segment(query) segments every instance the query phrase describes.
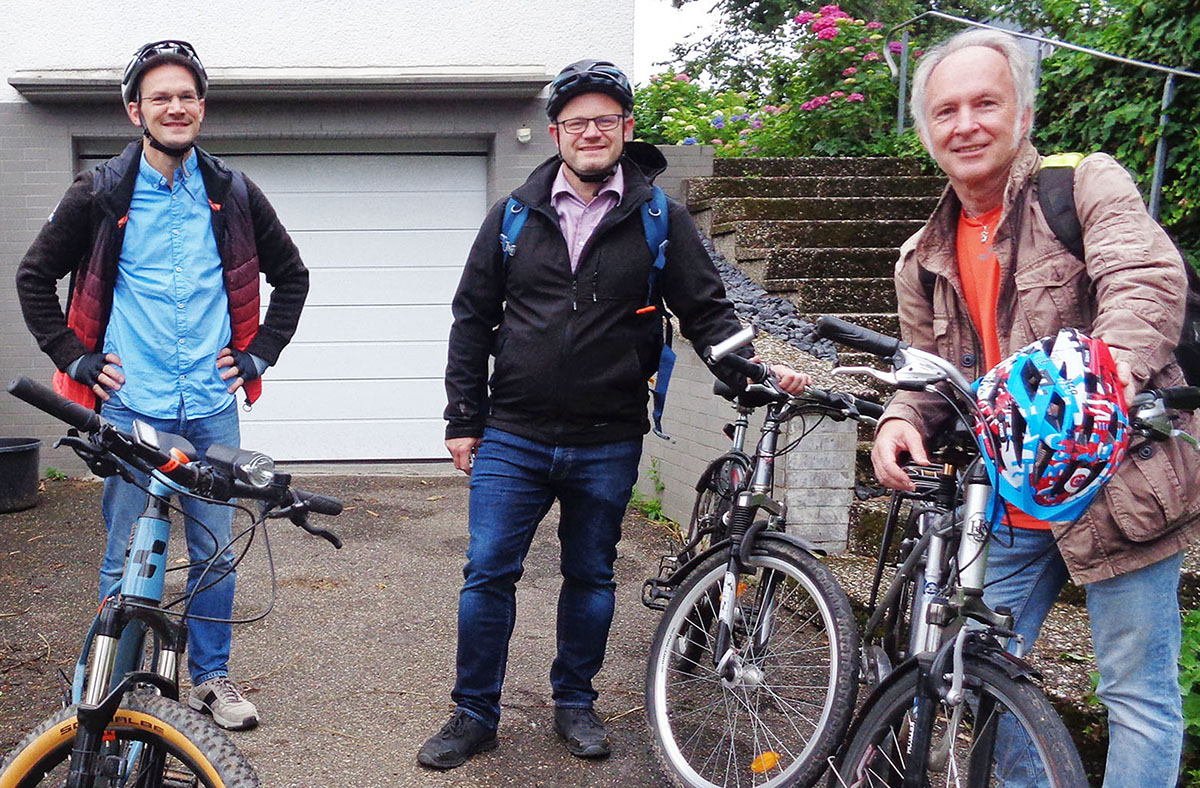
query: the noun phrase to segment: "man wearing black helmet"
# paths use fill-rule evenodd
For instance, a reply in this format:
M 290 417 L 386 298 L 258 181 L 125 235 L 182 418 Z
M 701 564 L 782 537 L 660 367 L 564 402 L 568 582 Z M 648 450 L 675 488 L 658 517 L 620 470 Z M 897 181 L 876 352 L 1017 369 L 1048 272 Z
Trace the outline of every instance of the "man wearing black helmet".
M 647 418 L 647 379 L 658 366 L 664 301 L 679 319 L 683 332 L 699 349 L 729 337 L 741 328 L 714 267 L 684 206 L 669 200 L 666 261 L 654 287 L 649 284 L 654 261 L 640 209 L 652 198 L 651 181 L 667 164 L 655 147 L 633 141 L 633 92 L 625 75 L 609 61 L 583 60 L 565 67 L 551 85 L 547 110 L 558 155 L 540 165 L 511 197 L 528 215 L 515 243 L 502 237 L 508 200 L 491 209 L 471 250 L 454 302 L 447 371 L 446 445 L 458 469 L 470 474 L 469 544 L 460 601 L 454 715 L 420 750 L 418 762 L 445 770 L 497 745 L 501 690 L 515 616 L 515 587 L 536 528 L 555 500 L 560 503 L 561 583 L 557 622 L 557 656 L 550 670 L 556 730 L 574 756 L 592 759 L 610 754 L 606 730 L 592 708 L 597 696 L 592 681 L 602 665 L 614 604 L 613 568 L 621 521 L 635 480 Z M 795 393 L 808 378 L 783 366 L 773 368 L 782 386 Z M 740 388 L 736 374 L 717 368 L 722 378 Z M 496 356 L 489 380 L 489 356 Z
M 17 273 L 18 295 L 28 327 L 58 369 L 53 381 L 57 392 L 89 407 L 100 406 L 103 418 L 127 431 L 135 418 L 187 438 L 203 456 L 211 444 L 239 445 L 239 426 L 234 392 L 241 388 L 248 404 L 258 399 L 263 371 L 275 362 L 294 332 L 307 293 L 308 275 L 296 249 L 262 192 L 241 173 L 229 169 L 194 144 L 205 116 L 206 72 L 190 43 L 170 40 L 150 43 L 138 49 L 125 72 L 121 87 L 126 113 L 144 136 L 92 172 L 80 173 L 23 258 Z M 232 509 L 182 498 L 190 560 L 188 591 L 203 577 L 204 587 L 190 607 L 188 645 L 191 707 L 209 712 L 222 727 L 241 730 L 258 724 L 258 712 L 227 676 L 235 579 L 230 549 Z M 102 598 L 120 577 L 132 526 L 146 504 L 144 491 L 113 476 L 105 481 L 103 507 L 109 541 L 100 572 Z M 259 319 L 259 272 L 273 287 L 265 319 Z M 65 315 L 57 296 L 57 281 L 69 275 L 73 281 Z M 205 574 L 207 561 L 220 554 Z

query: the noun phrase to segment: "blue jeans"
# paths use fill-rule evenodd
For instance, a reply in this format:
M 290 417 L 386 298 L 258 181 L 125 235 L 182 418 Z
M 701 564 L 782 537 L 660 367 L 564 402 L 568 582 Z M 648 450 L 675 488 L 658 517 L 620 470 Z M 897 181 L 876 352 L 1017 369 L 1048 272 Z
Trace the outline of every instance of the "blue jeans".
M 557 497 L 560 504 L 559 536 L 562 583 L 557 610 L 557 656 L 549 672 L 556 707 L 591 708 L 597 695 L 591 681 L 602 665 L 615 604 L 614 563 L 624 514 L 636 478 L 641 449 L 641 440 L 581 446 L 554 446 L 531 441 L 503 431 L 487 429 L 478 450 L 471 473 L 469 507 L 469 544 L 459 605 L 457 663 L 457 681 L 451 696 L 460 710 L 494 728 L 500 719 L 500 696 L 516 613 L 515 588 L 537 527 Z
M 193 615 L 227 620 L 231 618 L 237 573 L 231 570 L 233 557 L 228 545 L 231 540 L 233 509 L 180 496 L 178 502 L 185 513 L 185 535 L 191 562 L 206 562 L 220 546 L 226 547 L 215 564 L 203 577 L 202 588 L 229 571 L 228 575 L 196 596 L 189 612 Z M 107 550 L 100 571 L 100 593 L 102 598 L 122 576 L 133 525 L 146 508 L 147 493 L 115 476 L 105 479 L 102 509 L 108 532 Z M 128 431 L 135 417 L 159 430 L 186 437 L 203 457 L 210 445 L 218 444 L 236 447 L 241 444 L 236 401 L 212 416 L 192 420 L 151 418 L 132 412 L 114 396 L 102 407 L 101 416 L 120 429 Z M 188 645 L 188 669 L 194 685 L 219 675 L 227 675 L 231 640 L 231 624 L 189 618 Z M 190 567 L 186 589 L 190 593 L 205 568 L 203 564 Z M 148 474 L 137 474 L 140 483 L 148 486 Z
M 1096 693 L 1108 711 L 1109 741 L 1104 788 L 1168 788 L 1176 785 L 1181 756 L 1183 728 L 1178 669 L 1181 636 L 1178 591 L 1182 552 L 1132 572 L 1085 585 L 1093 644 L 1100 675 Z M 1008 575 L 1050 548 L 1035 564 L 1014 577 L 985 589 L 984 600 L 991 606 L 1006 605 L 1011 608 L 1027 651 L 1034 644 L 1048 611 L 1070 575 L 1049 531 L 1003 528 L 991 545 L 987 570 L 988 582 Z M 1014 781 L 1010 784 L 1021 787 L 1038 783 Z

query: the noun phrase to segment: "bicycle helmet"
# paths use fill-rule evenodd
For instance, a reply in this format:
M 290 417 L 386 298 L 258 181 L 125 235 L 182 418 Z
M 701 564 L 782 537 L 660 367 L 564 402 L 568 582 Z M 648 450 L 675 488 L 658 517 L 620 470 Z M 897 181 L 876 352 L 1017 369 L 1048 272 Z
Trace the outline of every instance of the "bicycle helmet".
M 555 120 L 564 105 L 576 96 L 585 93 L 596 92 L 608 95 L 615 99 L 626 113 L 631 112 L 634 106 L 634 94 L 628 78 L 616 65 L 608 61 L 585 59 L 571 64 L 563 68 L 551 83 L 547 107 L 547 114 L 551 120 Z
M 148 69 L 164 63 L 177 63 L 190 69 L 195 76 L 199 98 L 204 98 L 207 88 L 207 75 L 204 67 L 191 44 L 180 40 L 164 40 L 145 44 L 136 51 L 126 68 L 121 83 L 122 97 L 126 105 L 137 100 L 141 78 Z
M 1053 336 L 1031 343 L 997 365 L 976 384 L 978 404 L 983 414 L 975 429 L 994 488 L 1003 499 L 1031 516 L 1050 521 L 1071 521 L 1080 515 L 1103 485 L 1113 476 L 1127 449 L 1129 430 L 1127 408 L 1115 365 L 1106 343 L 1066 327 Z

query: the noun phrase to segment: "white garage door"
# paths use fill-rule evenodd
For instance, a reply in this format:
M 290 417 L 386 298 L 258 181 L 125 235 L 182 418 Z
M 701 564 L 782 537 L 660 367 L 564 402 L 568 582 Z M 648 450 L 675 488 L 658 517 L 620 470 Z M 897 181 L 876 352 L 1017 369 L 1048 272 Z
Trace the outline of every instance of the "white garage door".
M 231 167 L 243 170 L 264 191 L 299 248 L 310 273 L 310 292 L 295 337 L 266 377 L 263 396 L 242 419 L 242 444 L 284 460 L 402 460 L 444 458 L 443 377 L 451 315 L 449 305 L 471 244 L 486 211 L 486 157 L 478 155 L 359 155 L 299 154 L 223 156 Z M 263 281 L 264 314 L 270 287 Z

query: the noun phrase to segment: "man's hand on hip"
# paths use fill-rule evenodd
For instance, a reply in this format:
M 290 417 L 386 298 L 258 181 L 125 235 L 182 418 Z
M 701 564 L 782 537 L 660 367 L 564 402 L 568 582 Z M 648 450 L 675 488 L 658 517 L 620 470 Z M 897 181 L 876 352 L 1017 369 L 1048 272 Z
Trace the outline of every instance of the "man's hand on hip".
M 876 476 L 883 485 L 891 489 L 914 491 L 915 485 L 899 463 L 899 456 L 906 451 L 917 464 L 928 464 L 928 458 L 921 436 L 913 425 L 901 419 L 894 418 L 884 422 L 875 436 L 871 454 L 871 458 Z
M 234 393 L 246 383 L 259 378 L 260 374 L 250 353 L 226 347 L 221 350 L 216 361 L 216 367 L 221 370 L 220 375 L 221 380 L 230 382 L 226 390 L 230 393 Z
M 445 444 L 453 459 L 455 468 L 470 475 L 475 453 L 482 439 L 478 437 L 462 437 L 445 439 Z
M 125 381 L 124 375 L 120 368 L 121 360 L 116 354 L 95 352 L 83 355 L 75 362 L 71 377 L 78 382 L 88 386 L 100 400 L 107 402 L 110 398 L 109 391 L 119 391 Z

